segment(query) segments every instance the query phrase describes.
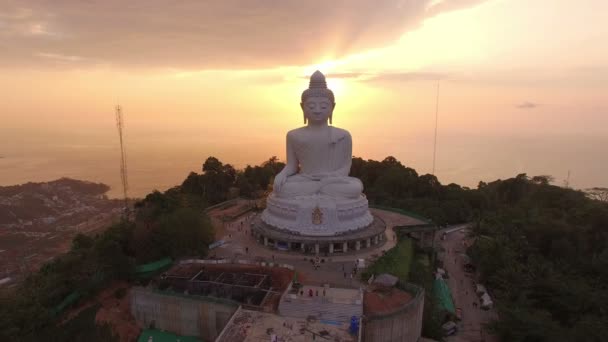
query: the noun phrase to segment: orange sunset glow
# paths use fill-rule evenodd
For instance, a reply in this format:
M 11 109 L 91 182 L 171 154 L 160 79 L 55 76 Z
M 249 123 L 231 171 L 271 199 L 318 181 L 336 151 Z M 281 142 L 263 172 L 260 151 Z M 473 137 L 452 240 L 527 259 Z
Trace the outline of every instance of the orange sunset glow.
M 119 151 L 113 111 L 117 103 L 124 108 L 126 148 L 133 196 L 142 196 L 154 189 L 164 190 L 181 182 L 190 171 L 200 171 L 201 164 L 209 155 L 239 167 L 258 164 L 272 156 L 285 159 L 285 132 L 303 124 L 299 95 L 307 87 L 308 77 L 317 69 L 325 73 L 337 100 L 332 124 L 349 130 L 353 137 L 353 155 L 379 161 L 390 154 L 422 174 L 431 172 L 437 89 L 439 83 L 439 108 L 436 175 L 443 184 L 454 182 L 473 187 L 479 182 L 511 177 L 521 172 L 552 175 L 559 184 L 571 173 L 570 185 L 579 188 L 608 185 L 608 158 L 603 157 L 608 143 L 608 28 L 603 17 L 608 11 L 607 1 L 524 0 L 318 1 L 285 1 L 264 5 L 248 1 L 134 2 L 112 1 L 85 2 L 9 1 L 0 3 L 0 114 L 0 186 L 67 176 L 103 182 L 112 185 L 111 196 L 120 194 Z

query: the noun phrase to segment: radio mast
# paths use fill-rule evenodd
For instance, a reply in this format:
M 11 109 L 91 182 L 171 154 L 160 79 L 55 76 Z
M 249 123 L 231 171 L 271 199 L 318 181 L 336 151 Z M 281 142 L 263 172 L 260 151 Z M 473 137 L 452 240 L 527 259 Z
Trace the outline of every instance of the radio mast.
M 129 210 L 128 203 L 128 197 L 127 193 L 128 189 L 127 168 L 125 148 L 124 149 L 123 130 L 123 124 L 122 109 L 120 105 L 116 105 L 115 109 L 116 123 L 119 135 L 121 158 L 120 167 L 121 179 L 123 188 L 124 206 L 124 218 L 128 220 L 128 214 Z
M 434 138 L 433 154 L 432 171 L 432 175 L 435 175 L 436 155 L 437 138 L 438 118 L 438 110 L 439 90 L 439 81 L 437 82 L 436 99 L 436 108 Z

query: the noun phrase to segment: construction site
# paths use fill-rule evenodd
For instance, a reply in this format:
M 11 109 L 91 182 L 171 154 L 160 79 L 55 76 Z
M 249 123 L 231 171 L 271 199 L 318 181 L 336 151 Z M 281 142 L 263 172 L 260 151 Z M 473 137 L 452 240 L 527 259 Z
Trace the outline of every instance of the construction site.
M 287 287 L 293 276 L 294 272 L 286 268 L 274 267 L 267 267 L 255 265 L 217 264 L 185 263 L 177 265 L 162 275 L 157 279 L 156 286 L 160 290 L 182 293 L 194 296 L 206 296 L 230 300 L 245 306 L 268 310 L 274 310 L 273 305 L 277 305 L 281 294 Z
M 276 312 L 281 296 L 293 278 L 294 272 L 286 267 L 268 267 L 255 264 L 225 264 L 212 260 L 195 260 L 180 263 L 150 282 L 149 286 L 133 288 L 131 292 L 131 312 L 141 327 L 153 327 L 186 336 L 197 336 L 207 341 L 216 339 L 239 307 L 266 312 Z
M 375 282 L 366 288 L 352 289 L 327 285 L 321 286 L 302 284 L 290 265 L 270 264 L 239 260 L 184 260 L 153 280 L 145 287 L 135 287 L 130 290 L 131 312 L 139 327 L 157 329 L 185 336 L 192 336 L 207 341 L 307 341 L 316 339 L 340 342 L 371 341 L 417 341 L 420 336 L 424 295 L 422 290 L 413 286 L 406 291 L 396 288 L 394 284 L 387 285 Z

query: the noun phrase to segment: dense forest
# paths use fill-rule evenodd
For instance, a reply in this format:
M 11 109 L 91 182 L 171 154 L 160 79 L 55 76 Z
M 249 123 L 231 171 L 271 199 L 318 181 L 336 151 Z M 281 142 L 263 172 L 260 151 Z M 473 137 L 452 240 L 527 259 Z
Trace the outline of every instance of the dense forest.
M 608 204 L 583 192 L 551 185 L 548 176 L 529 177 L 523 174 L 511 179 L 479 184 L 476 190 L 453 184 L 442 185 L 434 175 L 420 175 L 391 156 L 381 161 L 365 160 L 354 157 L 350 175 L 362 180 L 370 204 L 389 206 L 415 212 L 429 218 L 438 225 L 472 222 L 474 227 L 470 233 L 474 243 L 468 252 L 476 263 L 481 277 L 496 299 L 500 318 L 492 327 L 506 341 L 601 341 L 608 335 L 608 290 Z M 135 266 L 167 257 L 204 257 L 207 252 L 206 246 L 214 240 L 214 230 L 202 209 L 236 196 L 255 198 L 262 196 L 271 188 L 274 175 L 285 165 L 274 156 L 258 166 L 248 166 L 241 171 L 210 156 L 203 164 L 201 173 L 190 173 L 182 184 L 163 192 L 155 191 L 136 203 L 132 220 L 117 223 L 98 236 L 77 235 L 69 252 L 54 259 L 22 282 L 17 288 L 0 292 L 0 340 L 33 341 L 41 334 L 54 334 L 60 304 L 74 292 L 82 298 L 90 297 L 115 280 L 137 281 L 134 276 Z
M 608 203 L 595 199 L 582 192 L 549 184 L 550 178 L 545 176 L 530 177 L 521 174 L 513 178 L 487 184 L 481 183 L 475 191 L 479 200 L 475 208 L 474 227 L 472 234 L 474 242 L 469 252 L 477 266 L 482 279 L 496 298 L 500 320 L 492 326 L 504 341 L 607 341 L 608 334 Z

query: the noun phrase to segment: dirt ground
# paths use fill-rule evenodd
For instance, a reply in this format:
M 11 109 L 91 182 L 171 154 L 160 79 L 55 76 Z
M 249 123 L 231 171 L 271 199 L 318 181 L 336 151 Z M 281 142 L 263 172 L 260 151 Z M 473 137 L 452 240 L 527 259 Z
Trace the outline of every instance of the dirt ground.
M 128 284 L 125 282 L 117 282 L 100 292 L 97 296 L 73 309 L 66 313 L 65 317 L 62 322 L 63 324 L 75 317 L 82 311 L 96 304 L 100 304 L 101 308 L 97 312 L 95 320 L 98 325 L 106 323 L 110 325 L 114 334 L 119 337 L 120 342 L 129 342 L 136 341 L 142 330 L 137 325 L 134 318 L 130 313 L 130 296 Z M 124 289 L 125 294 L 121 299 L 116 298 L 115 294 L 118 289 Z

